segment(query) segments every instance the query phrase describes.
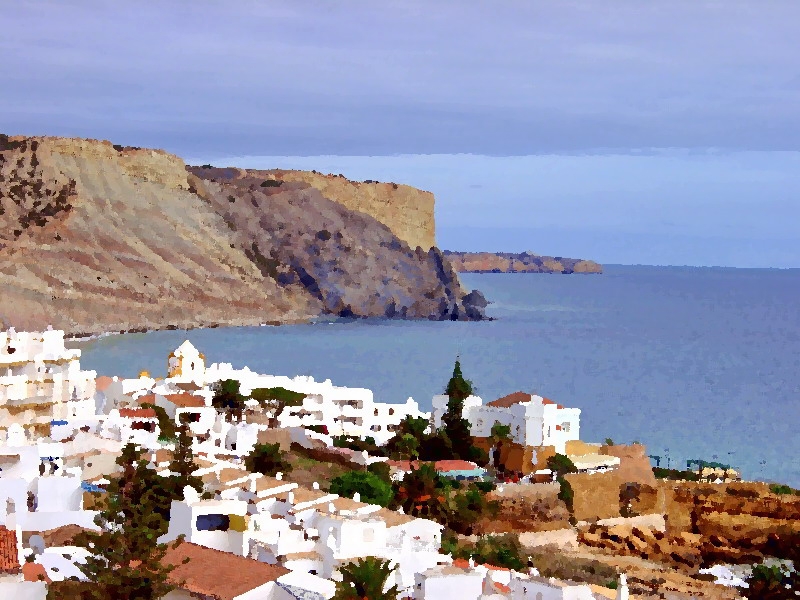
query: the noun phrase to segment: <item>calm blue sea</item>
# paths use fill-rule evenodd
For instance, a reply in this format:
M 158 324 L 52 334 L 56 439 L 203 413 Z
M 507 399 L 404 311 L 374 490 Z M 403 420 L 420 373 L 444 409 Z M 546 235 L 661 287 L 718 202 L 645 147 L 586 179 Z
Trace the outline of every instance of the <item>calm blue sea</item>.
M 800 270 L 780 270 L 626 266 L 608 266 L 604 275 L 466 274 L 461 277 L 468 287 L 481 289 L 492 303 L 488 311 L 495 321 L 478 323 L 361 321 L 274 327 L 226 328 L 113 336 L 81 344 L 84 367 L 106 374 L 134 376 L 144 369 L 157 376 L 165 374 L 167 354 L 187 338 L 213 362 L 229 362 L 261 372 L 290 375 L 307 374 L 342 385 L 372 388 L 378 401 L 400 402 L 412 395 L 427 411 L 432 395 L 441 393 L 460 354 L 464 372 L 486 401 L 517 390 L 535 392 L 581 410 L 581 438 L 588 441 L 641 442 L 675 468 L 696 457 L 734 465 L 748 478 L 774 480 L 800 487 L 800 315 Z

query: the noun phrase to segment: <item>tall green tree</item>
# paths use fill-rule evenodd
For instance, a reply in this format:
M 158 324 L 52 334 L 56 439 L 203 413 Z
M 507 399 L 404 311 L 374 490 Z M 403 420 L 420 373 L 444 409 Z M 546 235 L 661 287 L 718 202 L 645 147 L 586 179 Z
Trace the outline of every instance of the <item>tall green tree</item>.
M 127 444 L 117 462 L 123 469 L 121 475 L 110 482 L 106 495 L 100 501 L 101 510 L 94 520 L 100 532 L 84 531 L 74 537 L 73 544 L 87 549 L 90 553 L 85 563 L 77 565 L 87 578 L 96 584 L 88 592 L 90 598 L 100 600 L 115 598 L 130 600 L 157 600 L 176 588 L 168 582 L 168 576 L 176 566 L 162 564 L 169 545 L 156 543 L 162 528 L 161 516 L 152 509 L 158 502 L 159 490 L 150 485 L 152 471 L 141 457 L 139 449 L 132 444 Z M 183 540 L 179 538 L 172 546 L 180 544 Z
M 245 405 L 246 397 L 240 393 L 240 385 L 239 381 L 232 379 L 228 379 L 219 381 L 213 385 L 214 395 L 212 399 L 212 404 L 217 410 L 225 413 L 227 419 L 231 420 L 235 417 L 237 421 L 241 421 Z
M 194 457 L 192 447 L 192 440 L 188 424 L 184 421 L 176 428 L 177 436 L 172 458 L 169 467 L 170 472 L 174 473 L 175 485 L 182 492 L 183 488 L 187 486 L 191 487 L 199 493 L 203 492 L 204 486 L 201 478 L 192 473 L 198 468 L 194 461 Z
M 463 377 L 460 361 L 456 360 L 452 376 L 447 384 L 445 392 L 448 397 L 447 409 L 442 418 L 443 429 L 452 447 L 453 454 L 452 458 L 467 460 L 481 460 L 481 450 L 473 446 L 470 421 L 463 417 L 464 402 L 473 392 L 472 383 Z
M 289 390 L 282 387 L 275 387 L 271 388 L 257 388 L 252 391 L 250 397 L 259 402 L 262 408 L 270 411 L 270 417 L 269 426 L 273 428 L 277 428 L 279 424 L 278 420 L 280 416 L 287 407 L 293 407 L 302 405 L 303 400 L 306 398 L 306 394 Z
M 386 589 L 388 581 L 394 570 L 388 561 L 373 557 L 366 557 L 344 565 L 338 569 L 342 576 L 342 581 L 336 583 L 336 590 L 332 600 L 398 600 L 399 591 L 396 584 Z

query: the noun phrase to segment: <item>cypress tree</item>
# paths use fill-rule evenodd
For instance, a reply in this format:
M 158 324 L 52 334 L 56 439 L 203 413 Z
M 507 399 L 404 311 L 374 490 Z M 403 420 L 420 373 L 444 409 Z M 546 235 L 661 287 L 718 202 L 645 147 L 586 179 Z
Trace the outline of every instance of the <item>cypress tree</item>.
M 470 422 L 462 417 L 464 402 L 473 392 L 472 383 L 464 378 L 461 369 L 460 361 L 456 360 L 452 376 L 447 385 L 445 392 L 448 396 L 447 410 L 442 418 L 443 430 L 452 445 L 454 458 L 471 460 L 477 456 L 473 448 Z

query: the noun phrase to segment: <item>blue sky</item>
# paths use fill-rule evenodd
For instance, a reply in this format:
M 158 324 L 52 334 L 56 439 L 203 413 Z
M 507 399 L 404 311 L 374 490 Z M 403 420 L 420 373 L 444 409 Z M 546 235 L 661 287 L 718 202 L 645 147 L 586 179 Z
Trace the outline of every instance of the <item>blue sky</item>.
M 0 132 L 98 137 L 125 144 L 165 148 L 194 161 L 247 166 L 316 168 L 357 178 L 400 181 L 428 189 L 437 195 L 438 244 L 449 249 L 531 251 L 625 263 L 800 267 L 800 147 L 800 51 L 800 4 L 787 1 L 553 2 L 404 1 L 180 2 L 168 0 L 124 4 L 89 0 L 78 2 L 16 2 L 3 5 L 4 36 L 0 37 Z

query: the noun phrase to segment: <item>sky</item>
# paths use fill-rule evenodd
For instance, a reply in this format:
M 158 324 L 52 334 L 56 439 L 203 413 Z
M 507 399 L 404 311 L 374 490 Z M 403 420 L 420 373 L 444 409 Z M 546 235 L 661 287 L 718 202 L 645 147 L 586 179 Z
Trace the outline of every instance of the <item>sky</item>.
M 0 131 L 11 134 L 47 134 L 108 139 L 121 144 L 163 148 L 194 162 L 257 167 L 310 168 L 357 178 L 407 183 L 435 192 L 438 245 L 451 250 L 524 251 L 594 259 L 605 263 L 800 267 L 800 51 L 800 5 L 792 0 L 755 2 L 687 0 L 653 1 L 439 1 L 139 1 L 1 1 Z

